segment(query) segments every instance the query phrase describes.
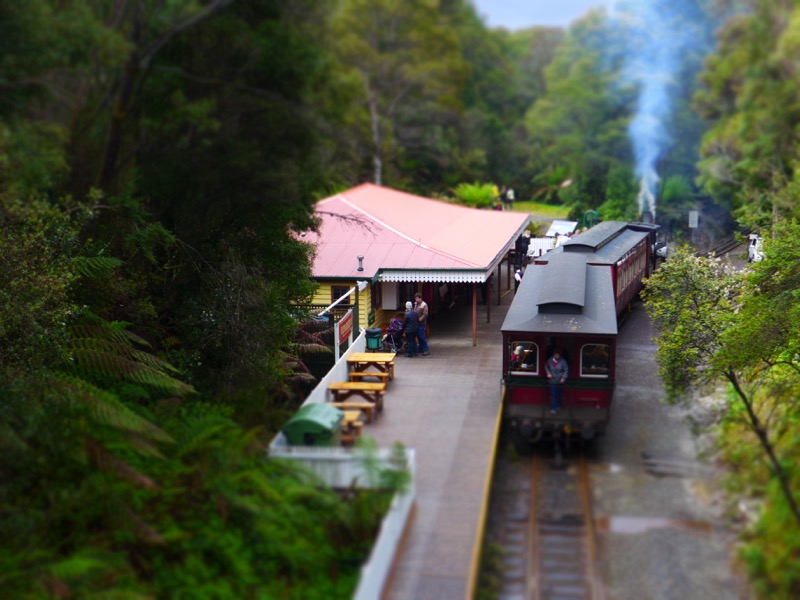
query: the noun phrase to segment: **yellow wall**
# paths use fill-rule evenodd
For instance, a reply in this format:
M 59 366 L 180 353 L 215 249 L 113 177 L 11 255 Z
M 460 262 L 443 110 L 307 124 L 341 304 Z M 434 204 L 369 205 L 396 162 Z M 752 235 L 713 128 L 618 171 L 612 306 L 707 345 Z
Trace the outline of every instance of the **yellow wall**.
M 385 323 L 391 318 L 392 314 L 382 310 L 378 306 L 373 313 L 374 319 L 372 323 L 367 322 L 372 311 L 371 307 L 372 295 L 372 286 L 371 282 L 363 292 L 355 292 L 344 302 L 355 304 L 358 296 L 359 324 L 361 328 L 377 327 Z M 342 281 L 330 282 L 318 281 L 318 286 L 312 299 L 312 303 L 326 306 L 331 304 L 331 288 L 335 286 L 338 287 L 347 287 L 351 289 L 356 286 L 356 281 Z

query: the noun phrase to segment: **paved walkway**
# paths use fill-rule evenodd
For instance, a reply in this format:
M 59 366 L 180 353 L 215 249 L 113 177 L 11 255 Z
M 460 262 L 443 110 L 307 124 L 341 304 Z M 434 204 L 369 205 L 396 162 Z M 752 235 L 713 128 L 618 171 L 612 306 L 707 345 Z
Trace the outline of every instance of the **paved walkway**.
M 491 323 L 486 323 L 486 306 L 479 306 L 477 346 L 472 346 L 471 311 L 466 307 L 458 307 L 451 313 L 439 316 L 431 325 L 429 356 L 409 359 L 401 355 L 396 358 L 396 376 L 387 389 L 384 411 L 374 423 L 365 428 L 364 434 L 374 437 L 380 447 L 390 447 L 397 441 L 416 450 L 417 500 L 413 517 L 383 600 L 446 600 L 467 598 L 475 582 L 471 580 L 481 543 L 482 520 L 488 499 L 501 404 L 501 326 L 514 293 L 506 292 L 501 306 L 491 305 Z

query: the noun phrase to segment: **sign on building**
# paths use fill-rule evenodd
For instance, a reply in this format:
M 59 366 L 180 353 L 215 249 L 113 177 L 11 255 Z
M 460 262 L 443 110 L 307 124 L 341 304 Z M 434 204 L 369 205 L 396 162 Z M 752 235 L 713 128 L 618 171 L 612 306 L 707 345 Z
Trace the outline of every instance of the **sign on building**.
M 353 330 L 353 310 L 351 309 L 334 325 L 336 342 L 335 349 L 335 360 L 338 361 L 341 354 L 340 351 L 340 347 L 346 343 L 349 343 Z

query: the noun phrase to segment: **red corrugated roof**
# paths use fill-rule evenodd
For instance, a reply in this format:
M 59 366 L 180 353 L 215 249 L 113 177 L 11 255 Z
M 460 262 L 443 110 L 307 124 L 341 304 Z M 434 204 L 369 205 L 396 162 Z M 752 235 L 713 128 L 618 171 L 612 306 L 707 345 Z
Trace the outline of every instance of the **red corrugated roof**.
M 418 196 L 371 184 L 364 184 L 316 203 L 316 212 L 321 221 L 319 233 L 309 232 L 302 237 L 316 246 L 313 274 L 315 278 L 348 278 L 371 279 L 382 269 L 419 270 L 464 270 L 485 271 L 494 266 L 530 221 L 528 213 L 474 209 Z M 364 272 L 357 272 L 359 254 L 363 257 Z

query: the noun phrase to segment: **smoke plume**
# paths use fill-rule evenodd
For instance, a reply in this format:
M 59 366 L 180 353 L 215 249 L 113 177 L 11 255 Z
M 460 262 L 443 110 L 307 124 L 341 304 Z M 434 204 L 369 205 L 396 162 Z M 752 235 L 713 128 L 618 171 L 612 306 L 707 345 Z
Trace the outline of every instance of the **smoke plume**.
M 682 93 L 681 80 L 690 70 L 692 75 L 700 68 L 702 58 L 710 47 L 707 19 L 694 0 L 628 0 L 615 6 L 615 14 L 627 36 L 627 60 L 624 74 L 625 80 L 638 90 L 634 116 L 629 125 L 628 132 L 632 145 L 635 159 L 635 173 L 640 182 L 638 200 L 640 216 L 648 213 L 655 218 L 659 178 L 657 163 L 671 143 L 670 124 L 674 110 L 674 99 Z

